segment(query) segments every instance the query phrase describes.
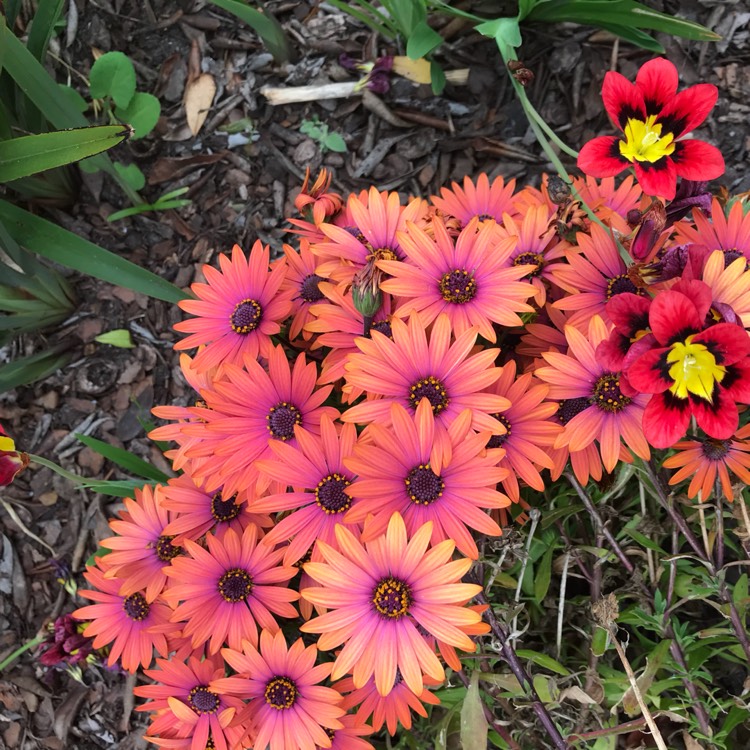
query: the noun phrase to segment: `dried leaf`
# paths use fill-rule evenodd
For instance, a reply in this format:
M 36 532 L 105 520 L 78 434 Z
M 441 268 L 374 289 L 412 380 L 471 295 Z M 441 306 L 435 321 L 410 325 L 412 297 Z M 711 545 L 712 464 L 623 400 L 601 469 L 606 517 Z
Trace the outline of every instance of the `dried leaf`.
M 598 703 L 594 699 L 578 686 L 571 686 L 562 690 L 557 701 L 562 702 L 567 699 L 577 701 L 583 704 L 590 705 Z
M 414 60 L 406 56 L 394 56 L 392 70 L 395 73 L 417 83 L 428 84 L 431 82 L 431 66 L 429 61 L 423 58 Z
M 188 82 L 185 89 L 184 103 L 187 122 L 193 136 L 197 135 L 206 119 L 216 93 L 216 84 L 213 77 L 209 73 L 205 73 Z

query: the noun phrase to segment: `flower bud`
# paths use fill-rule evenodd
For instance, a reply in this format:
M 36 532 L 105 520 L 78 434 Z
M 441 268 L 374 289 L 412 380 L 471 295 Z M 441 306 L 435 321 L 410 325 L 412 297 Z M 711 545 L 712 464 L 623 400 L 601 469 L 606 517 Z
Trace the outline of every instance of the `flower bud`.
M 10 438 L 0 425 L 0 487 L 9 485 L 20 471 L 26 468 L 29 463 L 29 458 L 28 454 L 16 450 L 14 441 Z

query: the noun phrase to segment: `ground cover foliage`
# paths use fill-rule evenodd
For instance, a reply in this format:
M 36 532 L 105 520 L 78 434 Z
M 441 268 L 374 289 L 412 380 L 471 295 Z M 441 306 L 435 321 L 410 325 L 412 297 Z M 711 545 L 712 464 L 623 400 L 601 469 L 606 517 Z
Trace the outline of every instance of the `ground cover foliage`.
M 551 176 L 557 163 L 575 175 L 575 159 L 552 148 L 550 165 L 514 135 L 439 136 L 440 109 L 429 111 L 429 84 L 404 107 L 397 86 L 418 86 L 394 75 L 386 92 L 370 70 L 375 93 L 422 127 L 401 133 L 387 105 L 362 120 L 361 100 L 345 102 L 332 118 L 320 105 L 286 106 L 284 121 L 242 122 L 257 100 L 222 91 L 229 131 L 216 136 L 222 118 L 205 127 L 223 150 L 187 156 L 179 140 L 202 128 L 177 104 L 156 129 L 153 149 L 175 149 L 154 164 L 136 143 L 132 153 L 158 189 L 133 211 L 113 195 L 75 220 L 57 211 L 52 217 L 104 245 L 121 242 L 102 218 L 123 207 L 134 260 L 193 292 L 178 306 L 96 283 L 84 315 L 51 335 L 79 337 L 79 366 L 4 397 L 4 481 L 10 481 L 33 449 L 32 464 L 4 491 L 3 588 L 7 633 L 2 661 L 7 746 L 144 747 L 143 733 L 166 747 L 594 747 L 743 747 L 747 744 L 748 556 L 746 381 L 750 238 L 736 137 L 729 135 L 741 68 L 735 60 L 699 76 L 689 60 L 708 53 L 664 39 L 680 71 L 628 50 L 617 75 L 591 80 L 589 94 L 595 125 L 574 113 L 556 127 L 581 153 L 572 187 Z M 161 86 L 183 62 L 195 89 L 222 79 L 217 69 L 195 67 L 216 15 L 179 7 L 187 22 L 159 10 L 158 22 L 196 40 L 191 58 L 174 57 Z M 277 7 L 287 32 L 327 18 L 337 32 L 356 21 L 324 9 L 311 18 Z M 545 118 L 554 121 L 557 96 L 536 98 L 527 62 L 511 71 Z M 608 60 L 612 40 L 580 42 L 561 30 L 568 54 Z M 256 183 L 240 176 L 255 153 L 270 170 Z M 530 167 L 480 163 L 487 150 L 507 160 L 527 153 Z M 158 224 L 152 206 L 187 194 Z M 335 132 L 352 151 L 364 134 L 359 163 L 342 156 Z M 437 61 L 448 71 L 461 50 L 460 37 Z M 484 105 L 468 105 L 462 116 L 493 122 Z M 224 201 L 206 205 L 234 169 Z M 85 178 L 89 189 L 108 191 L 101 175 Z M 355 184 L 317 172 L 322 162 Z M 218 45 L 253 66 L 257 56 Z M 419 152 L 427 136 L 446 150 Z M 303 59 L 297 84 L 313 75 Z M 227 140 L 240 134 L 242 158 Z M 637 180 L 613 176 L 634 166 Z M 16 339 L 33 355 L 35 338 Z M 492 80 L 509 80 L 500 62 Z M 722 27 L 731 41 L 736 17 Z

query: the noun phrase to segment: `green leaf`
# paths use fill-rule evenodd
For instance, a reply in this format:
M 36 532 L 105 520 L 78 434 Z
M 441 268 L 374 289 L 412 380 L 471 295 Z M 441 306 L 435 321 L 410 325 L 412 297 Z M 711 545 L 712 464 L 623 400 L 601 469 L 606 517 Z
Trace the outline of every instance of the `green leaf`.
M 134 348 L 131 336 L 130 331 L 126 329 L 115 329 L 96 336 L 94 340 L 99 343 L 106 344 L 120 348 Z
M 732 594 L 733 602 L 738 610 L 740 617 L 744 619 L 745 611 L 747 610 L 749 598 L 749 593 L 748 574 L 744 572 L 738 579 L 734 586 Z
M 126 54 L 118 51 L 112 51 L 104 54 L 95 61 L 91 68 L 90 75 L 90 93 L 93 98 L 103 98 L 109 96 L 119 108 L 127 107 L 136 91 L 136 78 L 134 66 Z
M 7 182 L 78 161 L 84 158 L 100 153 L 117 145 L 129 137 L 129 130 L 119 125 L 106 125 L 25 136 L 0 142 L 0 182 Z
M 551 0 L 518 0 L 518 7 L 519 11 L 518 16 L 518 20 L 521 21 L 529 15 L 533 11 L 535 7 Z
M 420 23 L 425 22 L 427 16 L 425 6 L 423 0 L 381 0 L 381 4 L 387 9 L 389 14 L 398 27 L 401 34 L 406 40 L 410 39 L 415 30 Z
M 136 456 L 129 451 L 111 445 L 98 439 L 76 433 L 75 437 L 85 445 L 132 474 L 161 483 L 167 482 L 170 477 L 151 464 Z
M 277 20 L 267 12 L 255 9 L 238 0 L 208 0 L 212 4 L 228 11 L 247 24 L 258 34 L 277 63 L 288 62 L 291 58 L 291 49 L 286 34 Z
M 134 190 L 139 191 L 145 186 L 145 176 L 138 166 L 135 164 L 126 165 L 120 162 L 114 162 L 114 167 L 123 180 L 127 182 Z
M 54 27 L 62 10 L 64 0 L 40 0 L 38 7 L 33 19 L 27 42 L 27 48 L 39 61 L 44 62 L 48 45 L 54 31 Z
M 624 533 L 632 538 L 642 546 L 653 551 L 663 555 L 665 551 L 655 542 L 637 530 L 625 528 L 623 529 Z
M 565 519 L 571 516 L 577 515 L 586 508 L 581 504 L 574 504 L 576 505 L 571 505 L 549 511 L 545 510 L 543 512 L 541 524 L 542 528 L 546 529 L 553 525 L 556 521 Z
M 657 54 L 665 54 L 665 48 L 656 40 L 647 33 L 635 28 L 615 24 L 611 24 L 600 22 L 599 27 L 637 46 Z
M 564 676 L 568 676 L 572 673 L 556 660 L 548 655 L 531 650 L 525 649 L 521 649 L 516 651 L 519 658 L 527 659 L 532 662 L 541 667 L 548 670 Z
M 471 676 L 469 685 L 461 708 L 460 719 L 460 737 L 462 750 L 486 750 L 489 726 L 483 710 L 483 706 L 479 688 L 479 672 L 474 671 Z
M 536 565 L 534 585 L 534 597 L 537 602 L 541 603 L 548 591 L 551 579 L 552 566 L 552 562 L 554 551 L 554 547 L 550 546 L 545 552 L 541 559 Z
M 136 92 L 132 97 L 129 104 L 125 107 L 118 106 L 115 110 L 115 116 L 122 121 L 128 123 L 136 133 L 131 137 L 135 140 L 145 137 L 152 131 L 158 121 L 161 111 L 159 100 L 154 96 L 148 93 Z
M 16 242 L 41 255 L 62 265 L 119 286 L 166 301 L 175 303 L 189 296 L 166 280 L 44 219 L 4 201 L 0 201 L 0 221 Z
M 78 111 L 82 113 L 86 112 L 89 106 L 85 99 L 71 86 L 63 84 L 58 84 L 58 94 L 69 100 L 71 105 Z
M 437 96 L 441 95 L 445 88 L 446 84 L 446 76 L 441 66 L 433 60 L 430 65 L 431 83 L 431 87 L 434 95 Z
M 414 28 L 408 39 L 406 51 L 408 57 L 413 60 L 417 60 L 424 57 L 440 45 L 443 41 L 442 36 L 428 25 L 427 20 L 421 20 Z
M 64 350 L 64 344 L 59 346 L 28 356 L 0 366 L 0 392 L 8 391 L 21 385 L 25 385 L 46 377 L 67 363 L 72 355 Z
M 596 626 L 593 636 L 591 646 L 593 654 L 598 657 L 602 656 L 606 651 L 609 645 L 609 633 L 603 628 Z
M 328 149 L 335 152 L 347 152 L 347 145 L 343 138 L 339 133 L 331 132 L 324 139 L 322 143 L 323 146 Z
M 515 48 L 520 46 L 522 42 L 519 24 L 517 19 L 503 17 L 480 24 L 475 27 L 476 31 L 485 36 L 495 39 L 498 46 L 504 55 L 511 52 Z
M 95 562 L 98 557 L 102 557 L 111 552 L 109 549 L 101 547 L 97 547 L 96 551 L 89 556 L 86 561 L 85 566 L 87 568 L 95 563 Z

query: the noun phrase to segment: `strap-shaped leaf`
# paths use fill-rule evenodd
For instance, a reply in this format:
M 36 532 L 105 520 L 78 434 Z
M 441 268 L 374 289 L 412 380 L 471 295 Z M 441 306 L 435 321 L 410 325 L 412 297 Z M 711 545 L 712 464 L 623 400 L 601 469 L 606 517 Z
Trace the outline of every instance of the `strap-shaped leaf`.
M 129 128 L 117 125 L 87 127 L 20 137 L 0 142 L 0 183 L 4 183 L 78 161 L 110 149 L 127 139 L 130 134 Z
M 127 450 L 122 449 L 92 437 L 76 433 L 75 437 L 81 442 L 107 459 L 115 463 L 134 475 L 159 482 L 165 482 L 170 478 L 156 467 Z
M 166 280 L 139 266 L 46 220 L 4 201 L 0 201 L 0 220 L 7 231 L 18 244 L 62 265 L 93 277 L 169 302 L 176 302 L 187 297 L 185 293 Z
M 28 50 L 39 60 L 43 62 L 55 25 L 59 19 L 65 0 L 40 0 L 32 22 L 27 43 Z
M 0 393 L 22 385 L 27 384 L 46 377 L 69 361 L 72 353 L 64 351 L 64 344 L 14 361 L 0 366 Z

